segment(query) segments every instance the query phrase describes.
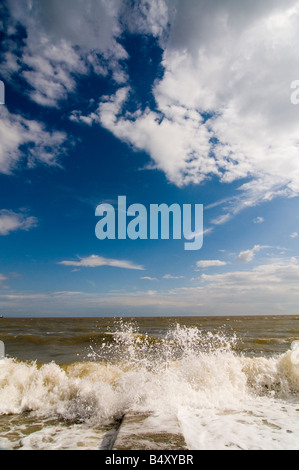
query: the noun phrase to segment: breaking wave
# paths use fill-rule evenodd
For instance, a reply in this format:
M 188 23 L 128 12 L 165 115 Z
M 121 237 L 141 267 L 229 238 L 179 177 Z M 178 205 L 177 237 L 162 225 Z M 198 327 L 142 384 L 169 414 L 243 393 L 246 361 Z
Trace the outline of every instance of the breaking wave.
M 176 433 L 178 425 L 189 449 L 298 449 L 297 437 L 299 433 L 298 414 L 299 382 L 299 341 L 294 341 L 286 353 L 268 357 L 248 357 L 240 351 L 238 338 L 218 332 L 203 331 L 196 327 L 174 326 L 162 337 L 141 334 L 136 325 L 119 322 L 112 332 L 93 336 L 88 346 L 85 360 L 63 365 L 54 362 L 40 363 L 6 358 L 0 362 L 0 446 L 7 448 L 98 448 L 100 435 L 104 443 L 107 429 L 113 433 L 123 416 L 136 413 L 154 416 L 163 431 Z M 177 425 L 171 430 L 174 421 Z
M 228 338 L 220 333 L 203 333 L 197 328 L 190 328 L 179 326 L 169 330 L 165 338 L 154 338 L 139 334 L 133 325 L 121 325 L 120 329 L 99 345 L 90 345 L 87 361 L 62 366 L 55 363 L 41 364 L 34 362 L 22 362 L 9 358 L 3 360 L 0 367 L 0 414 L 17 414 L 33 410 L 37 415 L 56 417 L 78 422 L 94 421 L 103 423 L 120 416 L 129 411 L 177 412 L 182 407 L 187 406 L 196 409 L 229 409 L 262 396 L 286 399 L 298 396 L 299 390 L 299 342 L 294 342 L 290 350 L 281 356 L 251 358 L 238 354 L 234 349 L 236 337 Z

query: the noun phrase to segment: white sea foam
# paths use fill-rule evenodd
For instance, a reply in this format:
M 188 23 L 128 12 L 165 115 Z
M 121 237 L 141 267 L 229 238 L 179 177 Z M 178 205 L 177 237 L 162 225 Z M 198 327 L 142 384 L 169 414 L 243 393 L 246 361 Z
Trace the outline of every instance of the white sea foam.
M 128 412 L 152 412 L 157 420 L 161 422 L 161 429 L 171 431 L 171 423 L 174 418 L 178 420 L 189 449 L 298 449 L 299 424 L 298 419 L 299 378 L 299 342 L 295 342 L 287 353 L 274 357 L 249 358 L 238 354 L 234 351 L 234 338 L 228 339 L 220 334 L 203 333 L 196 328 L 177 327 L 170 331 L 165 339 L 154 341 L 140 334 L 131 325 L 115 333 L 115 341 L 91 352 L 92 361 L 77 363 L 62 367 L 53 362 L 39 366 L 35 363 L 19 362 L 13 359 L 5 359 L 0 366 L 0 415 L 21 414 L 28 410 L 39 419 L 61 419 L 73 424 L 69 429 L 57 429 L 56 433 L 48 427 L 39 430 L 37 434 L 22 438 L 21 444 L 24 448 L 37 447 L 47 440 L 49 433 L 54 447 L 73 441 L 74 446 L 80 423 L 84 426 L 87 441 L 92 448 L 95 442 L 91 429 L 111 423 Z M 105 348 L 113 349 L 113 362 L 104 362 L 100 359 Z M 2 437 L 0 445 L 9 446 L 8 440 Z M 73 430 L 74 436 L 69 438 Z

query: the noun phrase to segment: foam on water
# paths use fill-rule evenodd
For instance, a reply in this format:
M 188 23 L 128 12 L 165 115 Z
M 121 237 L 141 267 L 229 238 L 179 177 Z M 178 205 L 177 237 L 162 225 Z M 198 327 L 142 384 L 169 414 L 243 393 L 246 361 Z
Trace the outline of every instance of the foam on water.
M 287 353 L 273 357 L 246 357 L 237 353 L 234 349 L 236 337 L 228 338 L 222 334 L 204 333 L 197 328 L 175 327 L 162 339 L 140 335 L 133 325 L 120 325 L 114 335 L 114 340 L 97 347 L 90 348 L 88 361 L 61 366 L 53 362 L 41 365 L 34 362 L 21 362 L 10 358 L 3 361 L 0 366 L 0 415 L 20 415 L 28 412 L 38 420 L 56 419 L 73 426 L 66 429 L 43 427 L 34 435 L 20 439 L 23 447 L 38 446 L 38 442 L 46 442 L 49 434 L 54 447 L 75 441 L 78 426 L 82 425 L 86 433 L 87 447 L 93 447 L 95 429 L 112 423 L 128 412 L 139 413 L 152 413 L 164 429 L 167 424 L 169 433 L 174 418 L 178 421 L 189 449 L 260 449 L 299 448 L 298 400 L 299 396 L 299 342 L 294 342 Z M 9 447 L 9 439 L 1 436 L 0 445 Z M 103 360 L 108 354 L 111 361 Z

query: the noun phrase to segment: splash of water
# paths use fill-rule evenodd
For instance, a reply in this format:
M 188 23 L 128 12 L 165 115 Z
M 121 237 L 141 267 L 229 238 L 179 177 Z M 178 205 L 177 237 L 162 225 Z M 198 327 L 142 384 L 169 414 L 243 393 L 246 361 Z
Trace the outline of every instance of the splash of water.
M 299 343 L 294 343 L 291 350 L 281 356 L 269 358 L 249 358 L 236 353 L 235 348 L 238 339 L 234 336 L 228 337 L 221 333 L 204 332 L 194 327 L 189 328 L 177 325 L 170 329 L 164 338 L 141 335 L 134 323 L 119 322 L 111 333 L 113 340 L 91 348 L 86 362 L 75 363 L 62 367 L 54 363 L 39 365 L 35 363 L 18 362 L 13 359 L 5 359 L 0 368 L 0 414 L 18 414 L 27 411 L 33 412 L 38 416 L 62 418 L 71 422 L 106 423 L 121 416 L 128 411 L 140 412 L 171 413 L 177 415 L 187 408 L 195 413 L 199 410 L 239 410 L 254 404 L 257 397 L 270 397 L 286 398 L 298 396 L 299 388 Z

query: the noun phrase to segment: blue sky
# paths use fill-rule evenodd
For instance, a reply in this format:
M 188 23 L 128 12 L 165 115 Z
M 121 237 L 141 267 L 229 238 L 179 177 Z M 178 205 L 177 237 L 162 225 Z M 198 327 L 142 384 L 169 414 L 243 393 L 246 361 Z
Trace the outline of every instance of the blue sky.
M 29 1 L 5 0 L 0 7 L 0 79 L 5 83 L 5 104 L 0 106 L 0 313 L 6 316 L 233 315 L 298 314 L 299 164 L 298 135 L 299 107 L 291 103 L 291 83 L 299 78 L 297 51 L 299 47 L 299 2 L 294 0 L 241 2 L 229 0 L 211 2 L 186 0 L 71 0 L 35 0 Z M 204 244 L 200 251 L 184 251 L 184 240 L 97 240 L 95 209 L 101 202 L 116 206 L 118 196 L 126 196 L 128 204 L 204 204 Z

